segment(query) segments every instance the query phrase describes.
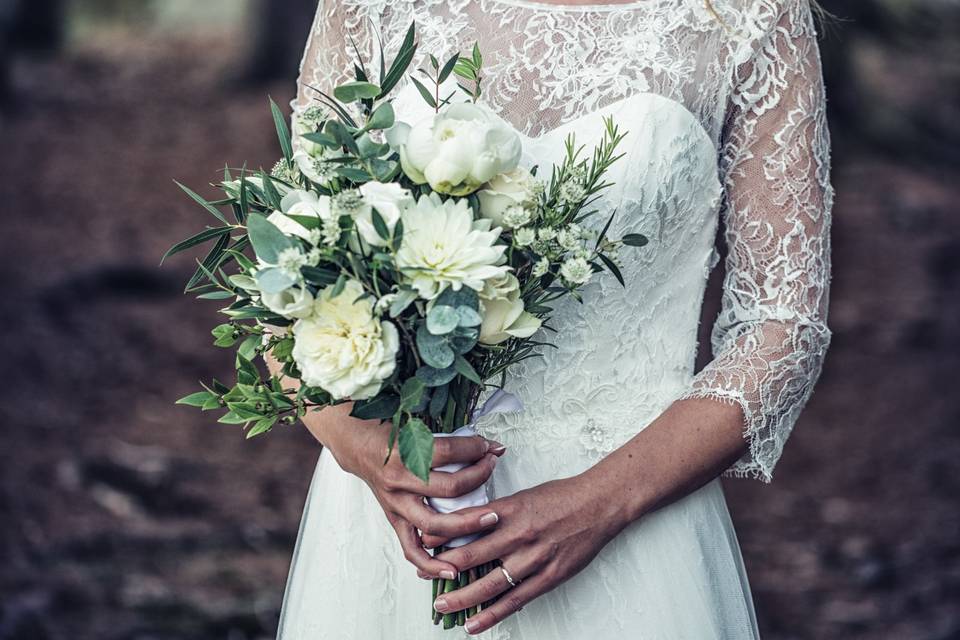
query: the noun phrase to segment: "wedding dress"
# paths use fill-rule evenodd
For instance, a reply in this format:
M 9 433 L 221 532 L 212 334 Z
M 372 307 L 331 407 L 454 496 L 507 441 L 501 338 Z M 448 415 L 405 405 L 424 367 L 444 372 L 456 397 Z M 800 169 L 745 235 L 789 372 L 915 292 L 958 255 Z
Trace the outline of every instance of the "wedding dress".
M 612 115 L 627 136 L 600 209 L 618 212 L 611 237 L 633 232 L 648 236 L 649 246 L 621 252 L 626 289 L 607 274 L 587 286 L 582 305 L 572 300 L 556 310 L 554 348 L 518 367 L 505 384 L 526 406 L 520 414 L 486 416 L 477 428 L 508 447 L 489 484 L 493 498 L 581 472 L 635 435 L 678 398 L 705 397 L 740 404 L 749 452 L 726 473 L 769 481 L 784 444 L 818 377 L 831 334 L 826 326 L 832 193 L 829 181 L 829 141 L 815 28 L 807 0 L 646 0 L 616 5 L 563 6 L 518 0 L 341 0 L 321 2 L 303 63 L 294 118 L 314 103 L 311 85 L 328 91 L 351 73 L 354 43 L 367 60 L 376 60 L 380 38 L 389 54 L 397 49 L 410 22 L 416 21 L 420 45 L 415 68 L 429 51 L 442 59 L 479 41 L 484 57 L 483 101 L 519 130 L 524 146 L 524 165 L 548 168 L 562 157 L 569 133 L 589 149 L 601 138 L 601 115 Z M 516 640 L 581 640 L 589 638 L 699 639 L 759 637 L 749 587 L 719 479 L 634 523 L 603 549 L 588 568 L 481 637 Z M 365 483 L 341 470 L 329 452 L 322 451 L 310 489 L 287 585 L 278 636 L 281 640 L 462 638 L 463 631 L 441 631 L 430 623 L 430 588 L 404 559 L 394 533 Z M 728 250 L 722 310 L 713 327 L 714 360 L 700 373 L 693 372 L 704 286 L 719 257 L 714 246 L 721 218 Z M 400 117 L 428 108 L 408 83 L 395 100 Z

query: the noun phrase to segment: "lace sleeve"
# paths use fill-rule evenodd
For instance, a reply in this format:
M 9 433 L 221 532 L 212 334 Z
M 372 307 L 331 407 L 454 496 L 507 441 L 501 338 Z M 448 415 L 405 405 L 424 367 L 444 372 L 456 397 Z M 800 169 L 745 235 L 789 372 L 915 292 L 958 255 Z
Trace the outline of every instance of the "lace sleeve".
M 725 217 L 728 252 L 722 309 L 712 331 L 714 358 L 696 377 L 686 397 L 709 397 L 739 404 L 744 413 L 749 452 L 727 471 L 727 475 L 755 477 L 769 482 L 784 445 L 819 376 L 831 334 L 826 324 L 830 270 L 830 221 L 833 193 L 829 176 L 829 136 L 825 119 L 825 100 L 816 31 L 807 0 L 784 0 L 769 32 L 755 43 L 751 57 L 737 69 L 721 155 L 721 168 L 726 195 Z

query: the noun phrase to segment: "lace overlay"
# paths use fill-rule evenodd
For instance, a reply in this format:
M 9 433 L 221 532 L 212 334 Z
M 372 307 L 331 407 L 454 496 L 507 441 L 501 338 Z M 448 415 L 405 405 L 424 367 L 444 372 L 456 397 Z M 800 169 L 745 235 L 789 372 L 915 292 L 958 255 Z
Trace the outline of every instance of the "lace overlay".
M 629 154 L 615 169 L 616 184 L 601 204 L 619 209 L 617 233 L 640 231 L 654 240 L 644 251 L 624 253 L 625 290 L 610 278 L 589 285 L 583 306 L 573 302 L 557 311 L 558 348 L 520 368 L 507 385 L 524 399 L 527 409 L 521 416 L 492 419 L 481 425 L 489 434 L 537 453 L 543 479 L 571 474 L 576 455 L 592 461 L 621 445 L 679 397 L 708 397 L 742 406 L 750 452 L 727 472 L 769 480 L 786 440 L 817 379 L 831 335 L 826 323 L 830 260 L 829 226 L 833 195 L 829 180 L 829 139 L 816 34 L 807 0 L 714 0 L 721 22 L 698 0 L 643 0 L 622 5 L 561 6 L 515 0 L 343 0 L 321 2 L 302 66 L 294 118 L 315 102 L 313 87 L 329 92 L 353 66 L 353 41 L 367 60 L 376 60 L 379 38 L 389 54 L 396 50 L 409 24 L 416 19 L 422 51 L 448 55 L 479 41 L 485 57 L 484 100 L 525 135 L 526 164 L 548 166 L 562 154 L 562 137 L 572 131 L 588 146 L 599 133 L 599 112 L 614 113 L 628 135 Z M 694 375 L 697 326 L 705 281 L 716 260 L 714 233 L 722 217 L 728 251 L 722 310 L 713 328 L 713 362 Z M 420 98 L 404 85 L 397 99 L 412 109 Z

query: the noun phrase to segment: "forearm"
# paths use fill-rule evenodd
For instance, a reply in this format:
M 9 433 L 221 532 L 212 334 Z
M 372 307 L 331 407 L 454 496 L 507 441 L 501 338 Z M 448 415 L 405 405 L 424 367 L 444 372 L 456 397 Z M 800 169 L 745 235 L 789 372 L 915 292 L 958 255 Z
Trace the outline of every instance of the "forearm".
M 652 511 L 685 496 L 720 475 L 746 451 L 747 444 L 743 436 L 743 414 L 740 406 L 711 399 L 691 398 L 676 401 L 650 425 L 621 447 L 583 474 L 589 485 L 604 491 L 604 499 L 610 507 L 609 517 L 618 521 L 624 526 Z M 620 488 L 611 500 L 610 487 Z

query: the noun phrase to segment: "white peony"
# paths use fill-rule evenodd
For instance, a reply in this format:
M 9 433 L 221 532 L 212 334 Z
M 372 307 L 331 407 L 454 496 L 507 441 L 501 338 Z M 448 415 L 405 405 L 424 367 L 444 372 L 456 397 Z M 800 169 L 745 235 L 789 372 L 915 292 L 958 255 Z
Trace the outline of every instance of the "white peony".
M 314 312 L 314 298 L 308 289 L 301 287 L 291 287 L 278 293 L 261 293 L 261 301 L 268 309 L 281 316 L 290 319 L 301 319 L 309 317 Z
M 394 372 L 400 337 L 395 326 L 374 316 L 372 300 L 368 298 L 357 300 L 363 293 L 362 284 L 351 279 L 337 297 L 331 297 L 332 286 L 322 290 L 315 301 L 313 317 L 296 321 L 293 328 L 294 344 L 292 355 L 306 384 L 319 387 L 329 393 L 333 399 L 367 399 L 377 395 L 383 383 Z
M 490 220 L 474 221 L 466 199 L 442 201 L 439 195 L 432 193 L 421 197 L 415 205 L 402 213 L 404 231 L 403 240 L 396 256 L 396 264 L 409 283 L 423 299 L 432 300 L 448 287 L 459 290 L 463 285 L 480 292 L 487 280 L 500 277 L 509 271 L 509 266 L 500 264 L 506 245 L 494 245 L 501 232 L 500 228 L 490 229 Z
M 388 243 L 377 232 L 373 224 L 372 208 L 376 209 L 385 223 L 391 237 L 396 224 L 400 220 L 402 212 L 413 205 L 415 201 L 410 191 L 395 183 L 386 183 L 371 181 L 358 187 L 366 206 L 352 215 L 360 236 L 369 244 L 373 246 L 384 246 Z
M 272 213 L 266 218 L 284 233 L 302 238 L 316 245 L 317 235 L 305 226 L 289 216 L 293 215 L 309 218 L 317 218 L 320 226 L 324 223 L 333 219 L 330 200 L 329 196 L 317 194 L 302 190 L 295 190 L 284 196 L 281 202 L 281 210 Z
M 490 345 L 499 344 L 513 337 L 520 338 L 527 338 L 531 336 L 540 328 L 542 321 L 524 310 L 524 304 L 520 296 L 519 290 L 514 290 L 508 297 L 482 301 L 482 323 L 480 329 L 479 343 Z
M 521 226 L 533 219 L 532 211 L 536 205 L 537 199 L 542 191 L 542 186 L 528 170 L 522 167 L 516 167 L 512 171 L 493 177 L 477 194 L 480 204 L 480 216 L 491 219 L 496 226 Z M 505 224 L 504 215 L 512 208 L 518 207 L 522 210 L 528 210 L 528 220 L 514 225 Z
M 400 122 L 390 130 L 388 136 L 391 145 L 399 150 L 402 167 L 407 176 L 417 184 L 427 183 L 437 192 L 461 196 L 471 193 L 496 176 L 511 171 L 518 166 L 522 150 L 519 135 L 510 125 L 484 107 L 470 103 L 455 103 L 424 119 L 412 127 Z

